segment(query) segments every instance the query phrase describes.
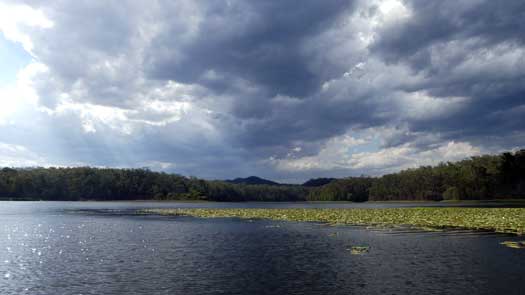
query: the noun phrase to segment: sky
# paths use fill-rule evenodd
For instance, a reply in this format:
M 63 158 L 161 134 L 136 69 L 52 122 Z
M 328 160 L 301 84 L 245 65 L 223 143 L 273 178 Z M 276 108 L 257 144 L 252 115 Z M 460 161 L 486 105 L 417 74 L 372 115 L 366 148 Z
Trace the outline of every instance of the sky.
M 255 175 L 282 182 L 298 183 L 313 177 L 376 176 L 422 165 L 434 165 L 444 161 L 454 161 L 478 155 L 519 149 L 525 146 L 525 4 L 522 0 L 497 1 L 313 0 L 291 1 L 226 0 L 79 1 L 0 0 L 0 166 L 18 167 L 81 166 L 132 168 L 148 167 L 153 170 L 211 179 L 224 179 Z

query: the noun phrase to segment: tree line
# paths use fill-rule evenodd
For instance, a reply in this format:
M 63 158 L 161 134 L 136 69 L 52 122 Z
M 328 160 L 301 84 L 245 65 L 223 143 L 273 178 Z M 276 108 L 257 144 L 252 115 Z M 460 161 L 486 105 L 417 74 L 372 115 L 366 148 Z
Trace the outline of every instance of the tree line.
M 0 169 L 0 199 L 9 200 L 198 200 L 221 201 L 347 201 L 422 200 L 464 200 L 506 198 L 525 198 L 525 150 L 497 155 L 489 155 L 474 157 L 462 161 L 442 163 L 434 167 L 424 166 L 378 177 L 351 177 L 340 179 L 322 179 L 308 182 L 303 185 L 240 184 L 222 181 L 209 181 L 196 178 L 151 171 L 147 169 L 120 169 L 81 167 L 69 168 L 28 168 L 22 169 L 6 168 Z
M 442 163 L 434 167 L 426 166 L 415 169 L 409 169 L 397 173 L 385 175 L 375 180 L 369 190 L 369 200 L 478 200 L 500 198 L 525 198 L 525 149 L 512 153 L 508 152 L 500 155 L 489 155 L 473 157 L 469 159 L 453 163 Z
M 9 200 L 199 200 L 222 201 L 296 201 L 303 200 L 308 190 L 300 186 L 244 185 L 219 181 L 208 181 L 197 178 L 151 171 L 147 169 L 105 169 L 86 167 L 77 167 L 73 168 L 30 168 L 23 169 L 3 168 L 0 172 L 0 199 Z

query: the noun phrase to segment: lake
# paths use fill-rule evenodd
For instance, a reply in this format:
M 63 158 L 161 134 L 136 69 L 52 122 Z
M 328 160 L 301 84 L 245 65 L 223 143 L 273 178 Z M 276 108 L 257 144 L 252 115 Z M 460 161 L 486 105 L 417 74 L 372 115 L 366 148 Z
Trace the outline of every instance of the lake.
M 368 229 L 363 227 L 341 226 L 333 227 L 315 223 L 280 222 L 262 220 L 208 219 L 133 214 L 134 210 L 144 208 L 231 207 L 280 208 L 305 207 L 339 208 L 344 207 L 369 207 L 374 208 L 428 206 L 508 206 L 501 203 L 212 203 L 140 202 L 0 202 L 0 294 L 525 294 L 525 250 L 503 247 L 499 242 L 524 240 L 523 237 L 466 231 L 426 232 L 411 230 Z M 347 250 L 353 246 L 369 246 L 369 252 L 362 255 L 353 255 Z

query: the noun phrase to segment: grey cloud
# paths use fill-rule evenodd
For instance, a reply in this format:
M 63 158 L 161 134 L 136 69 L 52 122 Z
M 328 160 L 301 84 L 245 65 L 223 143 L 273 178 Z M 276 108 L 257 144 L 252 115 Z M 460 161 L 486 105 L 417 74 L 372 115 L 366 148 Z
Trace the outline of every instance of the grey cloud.
M 295 1 L 285 1 L 268 2 L 254 1 L 213 1 L 199 2 L 202 21 L 195 26 L 198 35 L 186 41 L 183 35 L 187 32 L 180 32 L 178 27 L 172 27 L 158 35 L 153 41 L 146 52 L 146 62 L 149 75 L 159 79 L 173 79 L 188 83 L 200 82 L 208 70 L 215 70 L 221 75 L 239 77 L 265 88 L 270 97 L 277 94 L 302 97 L 310 94 L 317 89 L 323 77 L 309 68 L 309 56 L 301 50 L 302 42 L 330 27 L 339 17 L 351 8 L 351 1 L 344 0 L 322 1 L 301 1 L 300 5 Z
M 384 29 L 372 47 L 372 51 L 379 53 L 389 62 L 404 60 L 410 61 L 415 68 L 423 69 L 429 65 L 431 53 L 428 48 L 435 44 L 473 39 L 477 41 L 475 47 L 481 47 L 502 42 L 515 42 L 523 45 L 525 38 L 522 33 L 525 29 L 525 3 L 518 1 L 467 1 L 461 2 L 448 0 L 444 1 L 410 1 L 405 2 L 413 12 L 413 16 L 405 21 L 399 22 Z
M 42 10 L 45 14 L 55 25 L 51 28 L 43 30 L 38 28 L 30 30 L 30 35 L 35 46 L 34 51 L 39 61 L 49 66 L 49 73 L 44 74 L 42 78 L 42 87 L 53 85 L 55 92 L 47 91 L 41 91 L 41 98 L 44 104 L 52 107 L 56 106 L 57 94 L 64 93 L 72 94 L 74 99 L 80 101 L 88 101 L 102 105 L 126 107 L 130 105 L 130 94 L 141 91 L 140 76 L 140 66 L 141 58 L 138 53 L 141 45 L 140 25 L 148 18 L 150 8 L 133 1 L 112 1 L 104 3 L 89 1 L 56 1 L 52 2 L 42 1 L 27 1 L 30 5 Z
M 456 112 L 451 112 L 440 117 L 405 121 L 413 132 L 439 134 L 443 140 L 465 140 L 482 145 L 498 145 L 503 148 L 512 146 L 508 138 L 523 131 L 524 122 L 522 109 L 525 102 L 524 74 L 525 70 L 524 32 L 525 26 L 525 3 L 518 1 L 473 1 L 469 2 L 445 1 L 406 1 L 412 12 L 412 17 L 384 28 L 371 46 L 371 52 L 389 64 L 409 65 L 416 74 L 424 75 L 425 79 L 419 83 L 407 85 L 399 85 L 399 89 L 410 92 L 423 91 L 438 98 L 457 97 L 468 98 L 464 108 Z

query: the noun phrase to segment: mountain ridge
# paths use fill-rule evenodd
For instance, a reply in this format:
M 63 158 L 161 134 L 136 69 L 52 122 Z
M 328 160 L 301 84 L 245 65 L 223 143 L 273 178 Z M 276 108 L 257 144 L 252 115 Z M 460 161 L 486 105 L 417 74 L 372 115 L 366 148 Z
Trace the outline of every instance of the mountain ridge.
M 283 184 L 266 179 L 256 176 L 249 176 L 245 178 L 241 178 L 241 177 L 229 180 L 225 180 L 225 182 L 237 184 L 258 185 L 285 185 Z

